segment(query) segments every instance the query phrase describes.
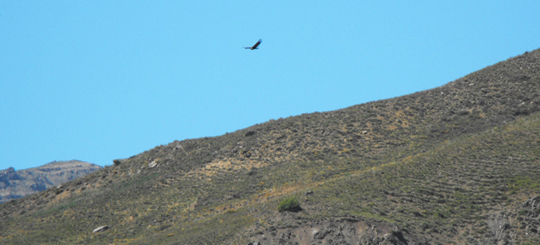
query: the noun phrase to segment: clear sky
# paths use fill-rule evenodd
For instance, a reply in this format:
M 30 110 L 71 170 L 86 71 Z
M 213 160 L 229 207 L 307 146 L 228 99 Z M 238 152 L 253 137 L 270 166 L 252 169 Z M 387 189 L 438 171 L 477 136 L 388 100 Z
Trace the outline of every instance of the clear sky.
M 98 1 L 0 1 L 0 170 L 12 166 L 17 169 L 34 167 L 53 161 L 77 159 L 101 165 L 111 165 L 113 159 L 130 157 L 157 146 L 184 139 L 217 136 L 270 120 L 308 113 L 335 110 L 366 102 L 395 97 L 437 87 L 492 64 L 540 47 L 540 1 L 252 1 Z M 247 50 L 242 47 L 253 45 L 259 39 L 263 40 L 258 50 Z

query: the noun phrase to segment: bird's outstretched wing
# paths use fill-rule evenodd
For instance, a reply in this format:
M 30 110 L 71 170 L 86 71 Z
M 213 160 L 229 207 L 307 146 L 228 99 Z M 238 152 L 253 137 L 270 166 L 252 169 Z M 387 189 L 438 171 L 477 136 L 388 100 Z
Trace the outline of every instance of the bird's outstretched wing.
M 262 40 L 263 39 L 259 39 L 257 43 L 250 49 L 254 50 L 252 49 L 257 49 L 260 44 L 261 44 Z
M 257 43 L 251 47 L 243 47 L 246 49 L 255 50 L 253 49 L 258 49 L 258 46 L 261 44 L 262 40 L 263 39 L 259 39 Z

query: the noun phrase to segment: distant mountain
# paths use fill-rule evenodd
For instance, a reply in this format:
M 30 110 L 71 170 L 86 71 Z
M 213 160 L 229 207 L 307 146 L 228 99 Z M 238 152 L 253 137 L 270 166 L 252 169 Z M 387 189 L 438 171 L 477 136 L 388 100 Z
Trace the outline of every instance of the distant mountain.
M 320 244 L 540 244 L 540 49 L 492 65 L 436 88 L 398 97 L 356 105 L 339 110 L 301 115 L 273 120 L 220 136 L 181 140 L 159 146 L 126 159 L 113 161 L 113 165 L 53 188 L 0 205 L 0 244 L 11 244 Z
M 70 161 L 55 161 L 38 167 L 20 170 L 16 170 L 12 167 L 0 171 L 0 203 L 19 198 L 45 190 L 49 188 L 83 176 L 98 170 L 102 167 L 93 164 L 76 160 L 72 160 Z

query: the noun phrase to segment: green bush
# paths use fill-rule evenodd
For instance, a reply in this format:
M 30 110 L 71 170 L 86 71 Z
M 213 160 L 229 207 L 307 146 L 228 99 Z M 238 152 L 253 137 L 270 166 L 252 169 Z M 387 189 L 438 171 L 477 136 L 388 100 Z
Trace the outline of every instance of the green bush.
M 281 201 L 278 207 L 278 211 L 281 212 L 287 211 L 294 212 L 298 212 L 302 210 L 302 208 L 301 208 L 297 198 L 295 197 L 291 197 L 289 198 L 284 199 L 286 200 Z

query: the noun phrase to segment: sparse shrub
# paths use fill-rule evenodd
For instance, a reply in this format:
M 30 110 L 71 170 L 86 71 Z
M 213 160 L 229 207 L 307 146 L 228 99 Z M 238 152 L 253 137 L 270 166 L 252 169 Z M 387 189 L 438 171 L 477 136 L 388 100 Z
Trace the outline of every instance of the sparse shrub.
M 289 211 L 290 212 L 298 212 L 302 210 L 302 208 L 301 208 L 297 198 L 295 197 L 289 197 L 291 198 L 287 198 L 280 202 L 280 203 L 278 207 L 278 211 L 281 212 Z

